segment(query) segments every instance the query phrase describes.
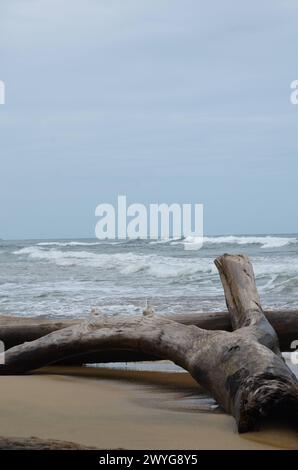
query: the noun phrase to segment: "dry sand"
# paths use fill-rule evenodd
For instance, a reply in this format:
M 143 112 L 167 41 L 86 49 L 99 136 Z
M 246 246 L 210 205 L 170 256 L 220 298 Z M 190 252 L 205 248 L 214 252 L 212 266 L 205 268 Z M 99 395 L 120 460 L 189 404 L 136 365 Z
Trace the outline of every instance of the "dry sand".
M 46 439 L 59 439 L 104 449 L 247 449 L 298 448 L 298 431 L 288 426 L 272 425 L 258 432 L 239 435 L 236 431 L 234 419 L 220 412 L 201 412 L 211 403 L 201 395 L 202 391 L 187 373 L 138 372 L 92 368 L 46 368 L 33 375 L 19 376 L 0 376 L 1 399 L 0 406 L 1 434 L 7 437 L 28 437 L 35 436 Z

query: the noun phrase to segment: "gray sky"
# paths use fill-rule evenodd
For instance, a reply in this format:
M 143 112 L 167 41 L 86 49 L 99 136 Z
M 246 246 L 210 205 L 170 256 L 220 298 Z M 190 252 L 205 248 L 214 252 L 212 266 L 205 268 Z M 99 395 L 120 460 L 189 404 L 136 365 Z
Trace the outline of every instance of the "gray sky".
M 2 0 L 0 22 L 0 79 L 6 82 L 6 105 L 0 107 L 0 150 L 1 162 L 0 185 L 0 238 L 85 237 L 94 236 L 95 208 L 101 202 L 114 202 L 118 194 L 126 194 L 129 202 L 202 202 L 205 206 L 205 232 L 211 234 L 234 233 L 297 233 L 298 167 L 298 107 L 290 104 L 290 83 L 298 78 L 297 55 L 298 33 L 298 4 L 296 0 L 268 0 L 244 2 L 219 0 Z

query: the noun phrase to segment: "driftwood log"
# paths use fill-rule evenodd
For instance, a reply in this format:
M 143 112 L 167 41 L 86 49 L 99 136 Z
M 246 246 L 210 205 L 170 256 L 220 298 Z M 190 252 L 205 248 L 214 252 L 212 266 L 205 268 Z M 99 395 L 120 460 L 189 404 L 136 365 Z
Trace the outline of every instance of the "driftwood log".
M 6 350 L 19 344 L 37 339 L 50 333 L 82 322 L 85 318 L 81 318 L 74 320 L 64 319 L 60 321 L 54 320 L 44 316 L 30 317 L 22 317 L 16 316 L 0 315 L 0 339 L 4 344 Z M 281 351 L 293 351 L 292 346 L 293 341 L 298 340 L 298 310 L 274 310 L 272 311 L 265 311 L 264 314 L 278 335 L 280 347 Z M 228 312 L 222 311 L 217 312 L 206 312 L 184 313 L 168 315 L 166 318 L 185 325 L 192 325 L 209 330 L 215 330 L 232 331 L 231 319 Z M 138 352 L 128 351 L 108 351 L 95 354 L 91 354 L 82 361 L 84 363 L 102 362 L 152 360 L 153 358 Z
M 28 372 L 50 364 L 80 355 L 95 354 L 103 350 L 117 350 L 138 351 L 154 357 L 171 360 L 188 371 L 198 383 L 207 389 L 224 409 L 235 417 L 239 432 L 243 432 L 254 429 L 260 420 L 265 417 L 281 415 L 298 418 L 298 381 L 281 356 L 276 332 L 264 316 L 257 291 L 252 267 L 247 257 L 242 255 L 224 255 L 216 260 L 224 288 L 233 331 L 229 332 L 219 330 L 211 331 L 192 325 L 184 325 L 163 317 L 158 317 L 151 311 L 146 311 L 146 316 L 117 316 L 113 317 L 97 316 L 51 333 L 36 340 L 13 347 L 5 352 L 5 363 L 0 366 L 0 374 L 16 374 Z

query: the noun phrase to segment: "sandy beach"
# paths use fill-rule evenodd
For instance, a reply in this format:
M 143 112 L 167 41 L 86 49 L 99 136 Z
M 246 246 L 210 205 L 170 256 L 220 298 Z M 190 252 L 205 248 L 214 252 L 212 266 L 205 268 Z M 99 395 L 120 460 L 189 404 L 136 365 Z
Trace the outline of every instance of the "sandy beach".
M 0 377 L 1 397 L 0 411 L 2 434 L 8 437 L 57 439 L 105 449 L 294 449 L 298 447 L 298 432 L 290 427 L 273 424 L 257 432 L 239 435 L 236 430 L 234 419 L 218 410 L 206 411 L 215 408 L 187 373 L 114 370 L 103 368 L 55 367 L 43 369 L 32 375 Z

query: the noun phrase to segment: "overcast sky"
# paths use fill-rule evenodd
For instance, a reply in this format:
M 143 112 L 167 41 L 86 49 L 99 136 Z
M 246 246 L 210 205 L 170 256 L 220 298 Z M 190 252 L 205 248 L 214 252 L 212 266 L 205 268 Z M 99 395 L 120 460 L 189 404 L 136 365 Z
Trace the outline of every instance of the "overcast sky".
M 264 233 L 297 233 L 298 167 L 298 107 L 290 104 L 290 83 L 298 77 L 297 55 L 298 33 L 298 4 L 296 0 L 253 0 L 249 2 L 221 0 L 1 0 L 0 29 L 0 79 L 6 82 L 6 104 L 0 107 L 0 150 L 1 162 L 0 185 L 0 238 L 93 237 L 96 220 L 93 212 L 100 202 L 115 202 L 117 194 L 126 194 L 129 202 L 153 202 L 203 203 L 205 207 L 205 232 L 209 234 Z

